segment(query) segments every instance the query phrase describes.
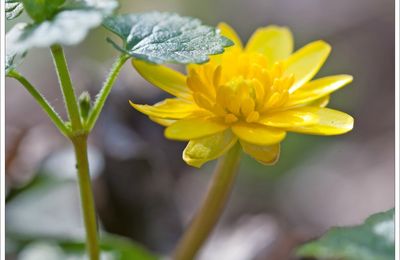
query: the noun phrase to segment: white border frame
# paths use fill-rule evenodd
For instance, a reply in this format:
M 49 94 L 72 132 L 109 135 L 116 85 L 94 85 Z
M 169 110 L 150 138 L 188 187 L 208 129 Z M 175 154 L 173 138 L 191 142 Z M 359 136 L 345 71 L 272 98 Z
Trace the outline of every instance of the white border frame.
M 1 0 L 0 9 L 0 15 L 1 13 L 0 22 L 0 40 L 1 38 L 0 47 L 0 107 L 0 123 L 0 132 L 1 138 L 0 142 L 1 146 L 0 153 L 1 158 L 0 183 L 0 245 L 0 249 L 1 259 L 4 260 L 5 258 L 5 74 L 4 76 L 5 68 L 5 1 Z
M 0 70 L 0 137 L 1 135 L 0 144 L 0 158 L 1 162 L 0 177 L 0 259 L 5 260 L 5 190 L 5 164 L 4 166 L 5 158 L 5 76 L 3 72 L 5 71 L 5 0 L 0 0 Z M 400 225 L 399 227 L 400 217 L 399 183 L 400 179 L 399 172 L 399 140 L 399 130 L 400 132 L 399 123 L 399 92 L 400 83 L 399 72 L 400 67 L 399 60 L 399 21 L 400 23 L 399 12 L 400 5 L 398 0 L 393 0 L 395 4 L 395 234 L 396 244 L 395 253 L 395 259 L 400 260 L 400 251 L 399 247 L 400 243 L 399 239 Z
M 400 243 L 399 238 L 399 233 L 400 229 L 399 224 L 400 223 L 399 212 L 400 203 L 399 198 L 399 179 L 400 181 L 399 172 L 399 155 L 400 157 L 399 150 L 399 130 L 400 132 L 399 125 L 399 68 L 400 70 L 399 63 L 399 43 L 400 45 L 399 38 L 399 0 L 394 0 L 395 4 L 395 259 L 400 259 L 400 251 L 399 247 Z

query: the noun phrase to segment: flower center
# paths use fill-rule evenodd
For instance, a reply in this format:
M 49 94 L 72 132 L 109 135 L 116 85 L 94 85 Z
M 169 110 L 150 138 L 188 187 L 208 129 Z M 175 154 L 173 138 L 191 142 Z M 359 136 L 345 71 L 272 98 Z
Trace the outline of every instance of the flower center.
M 193 92 L 193 99 L 198 106 L 211 112 L 218 116 L 222 117 L 226 123 L 233 123 L 240 120 L 248 122 L 256 122 L 262 115 L 274 110 L 278 109 L 286 103 L 289 97 L 289 88 L 293 83 L 294 79 L 293 75 L 286 75 L 284 72 L 284 67 L 283 63 L 276 63 L 270 66 L 264 55 L 252 53 L 236 53 L 234 56 L 232 53 L 222 55 L 223 59 L 219 63 L 215 62 L 210 62 L 203 65 L 191 65 L 188 72 L 187 85 Z

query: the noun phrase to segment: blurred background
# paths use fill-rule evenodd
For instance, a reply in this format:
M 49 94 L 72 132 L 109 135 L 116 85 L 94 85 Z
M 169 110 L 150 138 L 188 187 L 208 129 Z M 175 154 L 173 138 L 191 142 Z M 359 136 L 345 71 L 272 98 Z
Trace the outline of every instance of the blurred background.
M 329 227 L 359 224 L 370 214 L 394 207 L 394 123 L 394 72 L 395 43 L 394 0 L 299 0 L 295 1 L 283 0 L 208 0 L 198 1 L 126 0 L 121 2 L 120 13 L 154 10 L 169 11 L 199 18 L 207 24 L 216 26 L 221 20 L 235 27 L 244 43 L 258 27 L 274 24 L 289 26 L 294 34 L 296 49 L 313 40 L 324 39 L 333 46 L 332 54 L 317 77 L 343 73 L 354 75 L 353 83 L 332 95 L 329 107 L 345 111 L 355 117 L 354 131 L 342 136 L 325 137 L 290 134 L 283 144 L 280 162 L 274 167 L 266 167 L 243 155 L 239 176 L 227 208 L 217 228 L 199 256 L 199 260 L 293 259 L 293 249 L 302 243 L 322 235 Z M 122 71 L 90 140 L 90 159 L 96 203 L 101 230 L 126 237 L 161 255 L 166 255 L 172 250 L 205 193 L 214 165 L 209 163 L 199 170 L 185 165 L 181 158 L 184 143 L 170 141 L 163 138 L 163 129 L 129 106 L 128 98 L 140 103 L 153 104 L 167 96 L 143 80 L 127 62 Z M 78 239 L 83 237 L 83 228 L 80 217 L 79 196 L 75 180 L 74 159 L 71 146 L 56 130 L 34 101 L 16 81 L 6 79 L 6 205 L 7 259 L 51 259 L 51 255 L 57 254 L 57 247 L 48 242 L 60 237 L 64 239 Z M 94 97 L 118 53 L 104 40 L 111 35 L 102 27 L 93 31 L 81 45 L 65 48 L 77 94 L 87 89 Z M 44 49 L 31 50 L 20 68 L 21 72 L 38 87 L 64 117 L 64 109 L 49 51 Z

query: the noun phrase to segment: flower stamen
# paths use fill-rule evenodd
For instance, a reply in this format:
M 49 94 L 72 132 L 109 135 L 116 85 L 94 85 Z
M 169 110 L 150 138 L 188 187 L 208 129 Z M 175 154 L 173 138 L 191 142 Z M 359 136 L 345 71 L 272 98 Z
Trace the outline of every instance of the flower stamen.
M 229 57 L 217 64 L 211 62 L 207 64 L 199 66 L 190 66 L 187 81 L 188 86 L 193 92 L 193 99 L 198 106 L 211 112 L 217 116 L 222 117 L 225 122 L 230 124 L 241 120 L 247 122 L 256 122 L 262 114 L 268 113 L 268 111 L 275 110 L 285 105 L 289 97 L 289 89 L 294 81 L 294 75 L 285 75 L 285 64 L 281 62 L 277 62 L 271 66 L 269 66 L 265 56 L 258 53 L 241 53 L 236 59 L 241 62 L 232 63 L 233 57 Z

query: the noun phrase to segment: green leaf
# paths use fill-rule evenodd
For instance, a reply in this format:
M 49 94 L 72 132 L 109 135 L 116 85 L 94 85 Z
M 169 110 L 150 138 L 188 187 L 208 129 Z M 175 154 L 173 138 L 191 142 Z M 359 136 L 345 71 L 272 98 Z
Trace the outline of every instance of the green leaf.
M 318 240 L 306 244 L 298 248 L 297 255 L 301 257 L 313 257 L 320 259 L 367 260 L 391 260 L 395 258 L 394 231 L 394 208 L 388 211 L 370 216 L 362 225 L 344 228 L 333 228 Z
M 6 20 L 11 20 L 17 17 L 23 12 L 24 8 L 21 0 L 6 0 L 5 5 Z
M 142 246 L 131 241 L 125 238 L 119 236 L 108 234 L 102 235 L 102 236 L 100 243 L 100 247 L 103 255 L 105 253 L 115 257 L 110 259 L 127 260 L 155 260 L 159 258 L 152 254 L 148 251 Z M 69 241 L 60 243 L 60 245 L 66 253 L 83 253 L 85 250 L 85 243 L 81 242 L 67 242 Z
M 91 29 L 99 26 L 105 17 L 111 14 L 114 9 L 119 5 L 115 0 L 86 0 L 84 1 L 71 1 L 66 3 L 62 7 L 54 16 L 51 20 L 46 20 L 40 23 L 28 24 L 18 24 L 13 27 L 8 34 L 9 36 L 9 45 L 11 45 L 14 53 L 22 53 L 34 47 L 48 47 L 54 44 L 71 45 L 77 44 L 83 40 Z
M 22 0 L 24 7 L 24 8 L 29 15 L 34 21 L 39 22 L 52 18 L 59 8 L 65 1 L 66 0 Z
M 13 70 L 21 63 L 23 58 L 24 58 L 25 54 L 23 53 L 22 55 L 13 53 L 7 53 L 5 58 L 5 73 L 7 76 L 9 72 Z
M 16 247 L 20 250 L 19 257 L 25 259 L 86 259 L 86 246 L 85 242 L 76 240 L 65 240 L 52 237 L 47 238 L 43 237 L 31 239 L 7 234 L 8 238 L 8 241 L 12 240 Z M 100 243 L 100 247 L 102 259 L 119 260 L 156 260 L 161 258 L 150 252 L 142 246 L 126 238 L 119 236 L 108 234 L 103 234 Z
M 218 30 L 212 27 L 202 25 L 200 20 L 189 17 L 184 17 L 171 13 L 149 12 L 151 13 L 131 14 L 112 16 L 106 19 L 103 24 L 106 28 L 120 37 L 123 41 L 123 46 L 119 46 L 113 42 L 113 44 L 117 49 L 132 56 L 132 57 L 155 63 L 203 63 L 209 60 L 208 55 L 223 53 L 224 48 L 233 44 L 230 40 L 220 35 Z
M 5 74 L 8 75 L 8 73 L 16 68 L 22 61 L 26 54 L 26 52 L 18 53 L 14 51 L 8 41 L 8 35 L 10 34 L 7 34 L 6 37 L 6 42 L 7 42 L 6 46 L 5 65 Z

